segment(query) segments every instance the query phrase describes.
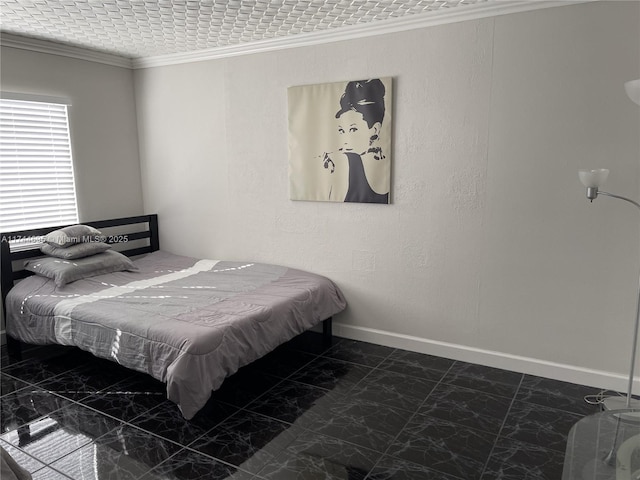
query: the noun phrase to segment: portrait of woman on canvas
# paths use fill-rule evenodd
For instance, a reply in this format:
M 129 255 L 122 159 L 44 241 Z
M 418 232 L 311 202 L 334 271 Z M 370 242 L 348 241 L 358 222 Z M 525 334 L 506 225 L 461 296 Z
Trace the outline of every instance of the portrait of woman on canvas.
M 295 200 L 310 200 L 388 204 L 390 185 L 390 129 L 385 100 L 390 94 L 391 79 L 369 79 L 337 84 L 329 84 L 301 87 L 303 95 L 289 95 L 290 159 L 290 197 Z M 330 119 L 325 118 L 329 103 L 334 103 Z M 311 124 L 313 134 L 303 127 Z M 334 94 L 339 87 L 339 95 Z

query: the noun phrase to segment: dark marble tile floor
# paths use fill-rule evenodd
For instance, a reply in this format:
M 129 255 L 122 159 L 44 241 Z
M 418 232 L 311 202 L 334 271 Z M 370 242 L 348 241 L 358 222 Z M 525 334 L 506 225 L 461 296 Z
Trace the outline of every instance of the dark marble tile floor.
M 573 424 L 599 408 L 586 403 L 583 396 L 597 394 L 597 389 L 335 337 L 331 346 L 323 346 L 320 333 L 307 332 L 229 378 L 193 420 L 185 421 L 174 404 L 166 399 L 163 385 L 151 378 L 69 347 L 43 347 L 28 349 L 20 362 L 2 355 L 0 379 L 0 445 L 37 479 L 150 480 L 170 479 L 291 480 L 337 479 L 352 480 L 560 480 L 568 432 Z

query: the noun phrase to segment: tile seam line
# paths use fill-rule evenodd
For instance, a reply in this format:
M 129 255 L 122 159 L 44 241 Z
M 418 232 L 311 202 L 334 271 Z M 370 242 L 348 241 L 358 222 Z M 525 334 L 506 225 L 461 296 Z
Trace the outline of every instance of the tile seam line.
M 365 478 L 365 480 L 369 480 L 371 472 L 378 466 L 384 457 L 399 458 L 389 454 L 389 450 L 394 443 L 399 437 L 404 430 L 404 429 L 416 416 L 424 404 L 428 401 L 432 394 L 442 382 L 442 380 L 451 370 L 456 362 L 454 361 L 449 367 L 446 372 L 444 372 L 440 378 L 435 384 L 425 399 L 420 404 L 415 411 L 409 418 L 404 425 L 396 435 L 382 455 L 374 465 Z M 423 467 L 427 468 L 431 471 L 445 474 L 463 480 L 461 477 L 427 467 L 423 465 Z
M 508 409 L 505 415 L 501 426 L 497 434 L 494 442 L 485 462 L 483 469 L 479 478 L 481 479 L 483 478 L 495 450 L 497 443 L 501 437 L 502 430 L 503 430 L 515 401 L 525 376 L 526 375 L 522 374 L 521 379 L 515 392 L 512 399 Z

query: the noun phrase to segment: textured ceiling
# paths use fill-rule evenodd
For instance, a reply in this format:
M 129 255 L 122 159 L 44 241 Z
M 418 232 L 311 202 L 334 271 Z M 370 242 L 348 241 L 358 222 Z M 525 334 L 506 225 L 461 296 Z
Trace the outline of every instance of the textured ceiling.
M 0 31 L 89 49 L 130 58 L 139 58 L 220 48 L 313 32 L 325 31 L 412 15 L 436 15 L 440 12 L 466 8 L 471 5 L 498 1 L 494 0 L 315 0 L 298 1 L 290 0 L 101 0 L 0 0 Z

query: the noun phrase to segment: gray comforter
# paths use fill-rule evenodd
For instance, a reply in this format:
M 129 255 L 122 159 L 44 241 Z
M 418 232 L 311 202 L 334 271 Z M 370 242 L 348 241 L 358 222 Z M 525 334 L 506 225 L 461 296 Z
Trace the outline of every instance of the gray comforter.
M 346 303 L 340 290 L 328 278 L 307 272 L 274 265 L 194 259 L 155 251 L 136 261 L 139 272 L 122 272 L 96 276 L 56 288 L 52 281 L 39 276 L 32 276 L 19 282 L 9 293 L 7 299 L 7 333 L 27 343 L 74 345 L 99 357 L 109 358 L 128 368 L 147 373 L 167 384 L 167 397 L 178 405 L 185 419 L 192 418 L 227 376 L 288 340 L 344 309 Z

